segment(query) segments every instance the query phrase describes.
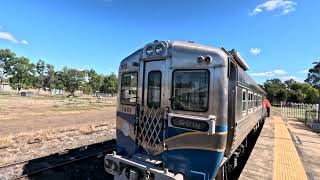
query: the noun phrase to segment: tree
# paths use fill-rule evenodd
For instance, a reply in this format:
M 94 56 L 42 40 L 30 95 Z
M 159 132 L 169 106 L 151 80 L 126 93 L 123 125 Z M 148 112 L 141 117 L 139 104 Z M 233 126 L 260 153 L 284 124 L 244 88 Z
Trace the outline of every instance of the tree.
M 320 62 L 314 62 L 315 66 L 313 68 L 309 69 L 309 71 L 307 79 L 304 81 L 310 84 L 314 87 L 318 89 L 318 97 L 320 97 Z M 318 114 L 320 111 L 320 106 L 318 106 Z M 318 121 L 320 121 L 320 114 L 318 117 Z M 318 104 L 320 104 L 320 98 L 318 101 Z
M 31 87 L 33 83 L 35 75 L 35 65 L 32 63 L 29 62 L 31 61 L 27 58 L 23 57 L 16 57 L 9 59 L 6 66 L 5 67 L 5 71 L 9 78 L 10 85 L 14 88 L 21 86 L 22 88 Z
M 44 88 L 49 88 L 50 91 L 53 87 L 54 89 L 54 85 L 55 73 L 56 73 L 54 69 L 54 66 L 50 64 L 46 64 L 45 72 L 44 83 Z M 63 89 L 63 88 L 64 87 L 60 88 Z
M 309 71 L 307 79 L 306 78 L 305 82 L 310 84 L 318 89 L 320 89 L 320 62 L 316 62 L 316 64 L 313 68 L 309 69 Z
M 58 71 L 54 73 L 53 78 L 52 88 L 56 89 L 63 90 L 65 89 L 63 76 L 61 75 L 63 74 L 62 71 Z
M 288 79 L 290 80 L 287 80 L 284 82 L 285 86 L 289 89 L 291 89 L 291 86 L 295 83 L 297 82 L 293 79 Z
M 276 78 L 276 79 L 267 80 L 264 84 L 264 87 L 267 93 L 267 98 L 273 103 L 279 103 L 281 101 L 285 101 L 287 99 L 287 95 L 285 83 L 284 85 L 281 80 Z
M 16 58 L 15 57 L 16 55 L 8 49 L 0 49 L 0 69 L 1 73 L 0 78 L 0 84 L 2 84 L 2 83 L 4 79 L 3 79 L 6 75 L 9 69 L 11 68 L 9 64 L 10 59 Z
M 104 77 L 103 81 L 103 85 L 100 88 L 100 92 L 112 94 L 115 94 L 117 91 L 117 82 L 118 84 L 117 76 L 113 73 L 111 73 L 108 77 L 108 75 Z
M 37 75 L 34 79 L 34 83 L 33 83 L 36 88 L 38 88 L 38 92 L 39 92 L 41 88 L 45 89 L 44 83 L 45 77 L 44 78 L 45 66 L 45 62 L 41 60 L 39 60 L 36 65 L 35 67 L 36 69 Z
M 103 78 L 101 75 L 97 74 L 95 70 L 92 69 L 86 72 L 88 79 L 88 85 L 92 91 L 94 93 L 98 92 L 101 86 L 102 86 Z
M 76 90 L 80 90 L 79 89 L 83 84 L 84 83 L 85 71 L 83 71 L 75 69 L 69 69 L 65 67 L 64 67 L 62 71 L 62 76 L 63 84 L 66 90 L 70 92 L 70 96 L 75 96 L 75 94 L 74 94 Z

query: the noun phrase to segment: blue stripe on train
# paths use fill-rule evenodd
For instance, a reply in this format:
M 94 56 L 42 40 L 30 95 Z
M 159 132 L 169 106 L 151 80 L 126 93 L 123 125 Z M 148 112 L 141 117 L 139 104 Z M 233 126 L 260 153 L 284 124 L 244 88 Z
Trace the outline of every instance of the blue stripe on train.
M 117 153 L 121 154 L 122 155 L 131 155 L 136 153 L 138 147 L 137 146 L 134 140 L 128 136 L 125 136 L 122 131 L 117 129 L 116 131 L 117 141 Z
M 227 132 L 228 129 L 227 126 L 222 126 L 216 125 L 215 128 L 215 132 Z
M 164 161 L 166 167 L 177 172 L 181 172 L 190 178 L 187 179 L 213 179 L 211 178 L 215 177 L 220 167 L 224 154 L 223 152 L 211 151 L 206 150 L 188 149 L 180 149 L 178 150 L 170 150 L 163 153 L 161 155 Z M 205 178 L 204 177 L 200 174 L 205 174 Z M 192 173 L 192 171 L 196 172 L 198 173 Z
M 125 120 L 130 124 L 133 125 L 135 124 L 135 114 L 130 114 L 118 111 L 117 110 L 117 114 L 116 115 Z

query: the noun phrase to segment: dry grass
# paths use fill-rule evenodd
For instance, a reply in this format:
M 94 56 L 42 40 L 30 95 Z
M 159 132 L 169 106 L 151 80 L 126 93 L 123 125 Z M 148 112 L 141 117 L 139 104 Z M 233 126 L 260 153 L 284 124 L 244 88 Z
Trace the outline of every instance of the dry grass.
M 102 116 L 106 113 L 115 113 L 113 109 L 116 104 L 116 97 L 104 97 L 99 100 L 94 97 L 87 97 L 69 98 L 58 96 L 43 96 L 23 97 L 15 95 L 0 95 L 0 127 L 2 124 L 2 135 L 0 138 L 0 166 L 6 164 L 24 160 L 27 160 L 49 155 L 55 153 L 68 149 L 72 149 L 78 147 L 115 138 L 115 122 L 112 116 Z M 90 116 L 83 116 L 89 114 L 90 112 Z M 32 127 L 37 125 L 37 128 Z M 57 117 L 60 118 L 58 122 Z M 3 133 L 7 131 L 8 133 Z M 19 132 L 15 134 L 12 133 Z
M 5 120 L 16 119 L 21 117 L 40 116 L 46 115 L 47 116 L 53 114 L 55 115 L 60 114 L 69 114 L 82 112 L 95 109 L 97 110 L 106 108 L 110 106 L 116 106 L 116 97 L 104 97 L 99 100 L 97 98 L 88 96 L 87 97 L 69 98 L 61 96 L 38 96 L 28 97 L 14 96 L 0 95 L 0 120 Z
M 71 149 L 82 146 L 99 142 L 115 138 L 115 127 L 114 123 L 105 123 L 107 124 L 90 125 L 75 129 L 76 128 L 55 129 L 47 130 L 43 130 L 35 132 L 24 133 L 20 133 L 16 135 L 0 139 L 0 166 L 2 165 L 11 163 L 23 160 L 27 160 L 45 156 L 55 153 L 60 152 L 67 149 Z

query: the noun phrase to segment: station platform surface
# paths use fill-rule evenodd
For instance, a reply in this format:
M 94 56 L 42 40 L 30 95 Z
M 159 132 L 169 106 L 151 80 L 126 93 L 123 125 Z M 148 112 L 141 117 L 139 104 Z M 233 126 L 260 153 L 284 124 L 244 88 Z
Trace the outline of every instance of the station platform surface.
M 273 116 L 266 119 L 264 126 L 253 150 L 239 178 L 241 180 L 263 179 L 288 180 L 302 180 L 306 179 L 313 180 L 320 180 L 320 135 L 314 132 L 308 127 L 296 119 L 292 118 L 283 118 L 279 116 Z

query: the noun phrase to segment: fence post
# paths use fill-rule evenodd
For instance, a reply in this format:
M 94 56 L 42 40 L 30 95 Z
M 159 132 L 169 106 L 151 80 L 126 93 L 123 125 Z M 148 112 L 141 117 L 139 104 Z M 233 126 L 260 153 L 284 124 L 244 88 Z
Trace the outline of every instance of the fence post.
M 305 114 L 305 118 L 304 123 L 306 124 L 308 116 L 308 111 L 306 109 Z

